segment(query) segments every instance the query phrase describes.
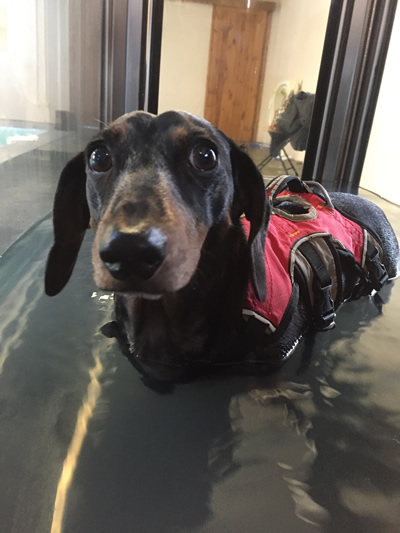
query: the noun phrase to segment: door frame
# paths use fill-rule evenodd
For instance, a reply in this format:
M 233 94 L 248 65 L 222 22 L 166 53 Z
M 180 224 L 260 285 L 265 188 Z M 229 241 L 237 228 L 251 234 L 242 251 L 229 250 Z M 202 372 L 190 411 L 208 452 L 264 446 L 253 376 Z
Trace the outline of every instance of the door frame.
M 103 0 L 103 34 L 101 111 L 104 116 L 103 122 L 107 123 L 121 115 L 136 110 L 144 110 L 157 114 L 160 69 L 163 11 L 163 0 Z
M 380 87 L 398 0 L 333 0 L 331 5 L 311 125 L 304 164 L 303 175 L 308 179 L 320 182 L 329 190 L 343 191 L 357 194 Z
M 357 193 L 382 77 L 398 0 L 331 0 L 331 4 L 308 142 L 305 157 L 303 175 L 308 179 L 320 182 L 329 190 L 339 190 Z M 106 95 L 111 104 L 110 116 L 114 118 L 120 114 L 136 109 L 145 109 L 156 114 L 158 110 L 158 100 L 163 12 L 163 0 L 102 0 L 112 10 L 127 9 L 129 28 L 121 42 L 122 50 L 115 46 L 111 46 L 112 58 L 124 58 L 122 72 L 112 63 L 111 86 Z M 233 5 L 243 5 L 246 0 L 215 0 Z M 115 22 L 111 24 L 112 36 L 122 32 L 120 25 L 116 29 Z M 195 0 L 211 4 L 212 0 Z M 113 91 L 114 87 L 122 86 L 122 90 Z M 105 65 L 106 73 L 109 66 Z

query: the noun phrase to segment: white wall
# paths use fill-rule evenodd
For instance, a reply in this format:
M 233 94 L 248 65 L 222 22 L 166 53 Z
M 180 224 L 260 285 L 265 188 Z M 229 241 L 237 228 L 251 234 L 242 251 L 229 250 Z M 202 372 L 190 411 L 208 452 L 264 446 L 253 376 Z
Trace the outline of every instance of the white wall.
M 163 40 L 161 57 L 159 103 L 159 112 L 174 109 L 185 110 L 201 116 L 204 112 L 208 63 L 212 16 L 212 6 L 188 2 L 183 3 L 179 1 L 165 0 L 164 9 L 163 34 Z
M 399 155 L 398 151 L 400 138 L 399 128 L 400 122 L 400 110 L 397 100 L 397 95 L 400 85 L 400 71 L 399 67 L 400 47 L 400 8 L 398 5 L 396 14 L 381 86 L 376 110 L 361 179 L 360 186 L 377 194 L 400 206 L 400 174 Z
M 1 9 L 0 13 L 3 20 L 3 31 L 2 46 L 0 52 L 0 118 L 4 118 L 29 121 L 48 122 L 49 118 L 45 53 L 44 6 L 43 0 L 0 0 Z
M 46 74 L 49 106 L 50 112 L 50 121 L 54 123 L 56 110 L 70 110 L 70 74 L 68 66 L 70 63 L 70 51 L 69 42 L 70 38 L 69 23 L 69 0 L 39 0 L 44 1 L 45 13 L 45 30 L 46 40 L 45 44 L 46 52 L 45 58 L 46 64 Z M 100 16 L 94 13 L 92 18 L 95 20 Z M 93 61 L 97 61 L 97 57 L 93 51 Z M 80 32 L 86 30 L 79 27 Z M 76 58 L 77 62 L 81 58 Z

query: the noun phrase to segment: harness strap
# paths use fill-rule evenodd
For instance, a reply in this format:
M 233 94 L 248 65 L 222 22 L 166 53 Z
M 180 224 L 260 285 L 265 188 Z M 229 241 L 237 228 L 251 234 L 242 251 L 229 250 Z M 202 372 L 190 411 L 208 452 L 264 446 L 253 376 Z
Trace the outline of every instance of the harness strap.
M 320 197 L 324 201 L 326 205 L 332 209 L 334 209 L 334 207 L 328 192 L 326 190 L 320 183 L 309 181 L 301 181 L 298 177 L 290 175 L 282 175 L 272 180 L 266 187 L 267 196 L 272 205 L 274 205 L 276 197 L 281 193 L 287 190 L 294 193 L 312 193 Z
M 314 274 L 313 286 L 314 296 L 314 305 L 313 312 L 314 324 L 316 328 L 322 331 L 335 327 L 335 319 L 336 315 L 334 307 L 334 303 L 332 297 L 332 281 L 328 271 L 324 263 L 311 243 L 307 241 L 299 246 L 299 250 L 309 263 Z
M 328 192 L 327 191 L 319 182 L 318 182 L 309 181 L 305 182 L 310 189 L 311 189 L 313 193 L 320 197 L 326 204 L 326 205 L 332 209 L 335 209 L 331 199 Z
M 371 284 L 372 288 L 378 291 L 388 282 L 389 278 L 388 274 L 385 267 L 380 259 L 379 252 L 376 246 L 372 242 L 368 240 L 367 246 L 366 261 L 366 265 L 368 272 L 368 277 Z
M 302 193 L 312 193 L 311 189 L 307 186 L 305 182 L 301 181 L 298 177 L 289 175 L 283 175 L 274 179 L 266 186 L 266 190 L 267 196 L 272 205 L 274 205 L 275 198 L 281 193 L 286 190 L 293 192 Z

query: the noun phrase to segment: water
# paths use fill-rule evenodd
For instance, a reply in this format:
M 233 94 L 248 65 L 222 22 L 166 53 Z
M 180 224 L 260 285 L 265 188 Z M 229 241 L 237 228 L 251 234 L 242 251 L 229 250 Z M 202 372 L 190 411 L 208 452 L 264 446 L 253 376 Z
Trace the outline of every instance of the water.
M 0 127 L 0 147 L 7 144 L 11 144 L 15 142 L 28 141 L 34 141 L 38 140 L 39 135 L 44 132 L 44 130 L 36 129 L 19 128 L 11 127 Z
M 52 240 L 50 220 L 45 220 L 9 249 L 0 262 L 0 470 L 1 474 L 0 519 L 2 532 L 55 532 L 130 531 L 143 533 L 194 532 L 209 533 L 278 532 L 396 532 L 400 530 L 400 370 L 399 341 L 400 281 L 385 289 L 381 296 L 386 302 L 366 298 L 341 307 L 336 329 L 304 338 L 287 364 L 279 372 L 265 376 L 216 376 L 159 390 L 147 387 L 113 341 L 99 334 L 99 329 L 112 316 L 112 298 L 97 291 L 91 279 L 90 256 L 91 236 L 85 241 L 73 278 L 61 294 L 51 299 L 43 294 L 43 274 L 47 252 Z

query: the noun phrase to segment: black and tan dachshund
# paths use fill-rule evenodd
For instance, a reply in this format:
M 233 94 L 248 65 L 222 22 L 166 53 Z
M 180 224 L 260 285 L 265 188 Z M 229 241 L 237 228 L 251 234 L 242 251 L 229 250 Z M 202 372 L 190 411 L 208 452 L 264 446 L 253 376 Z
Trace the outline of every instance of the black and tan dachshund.
M 248 155 L 209 122 L 188 113 L 171 111 L 156 116 L 141 111 L 122 116 L 97 135 L 84 151 L 69 162 L 62 172 L 54 203 L 54 244 L 50 252 L 46 272 L 45 287 L 47 295 L 55 295 L 65 286 L 72 272 L 86 230 L 90 224 L 95 233 L 92 258 L 95 282 L 99 288 L 116 293 L 116 318 L 121 334 L 143 368 L 159 377 L 175 377 L 185 368 L 203 364 L 224 364 L 248 360 L 263 362 L 283 360 L 312 322 L 307 298 L 300 296 L 290 321 L 279 339 L 265 338 L 243 320 L 242 309 L 244 297 L 250 278 L 257 298 L 264 300 L 267 289 L 264 255 L 264 248 L 272 207 L 266 199 L 262 176 Z M 372 203 L 353 195 L 333 193 L 333 204 L 372 228 L 382 244 L 383 262 L 390 277 L 396 277 L 399 252 L 397 240 L 383 212 Z M 241 218 L 243 212 L 250 223 L 249 236 L 243 229 Z

